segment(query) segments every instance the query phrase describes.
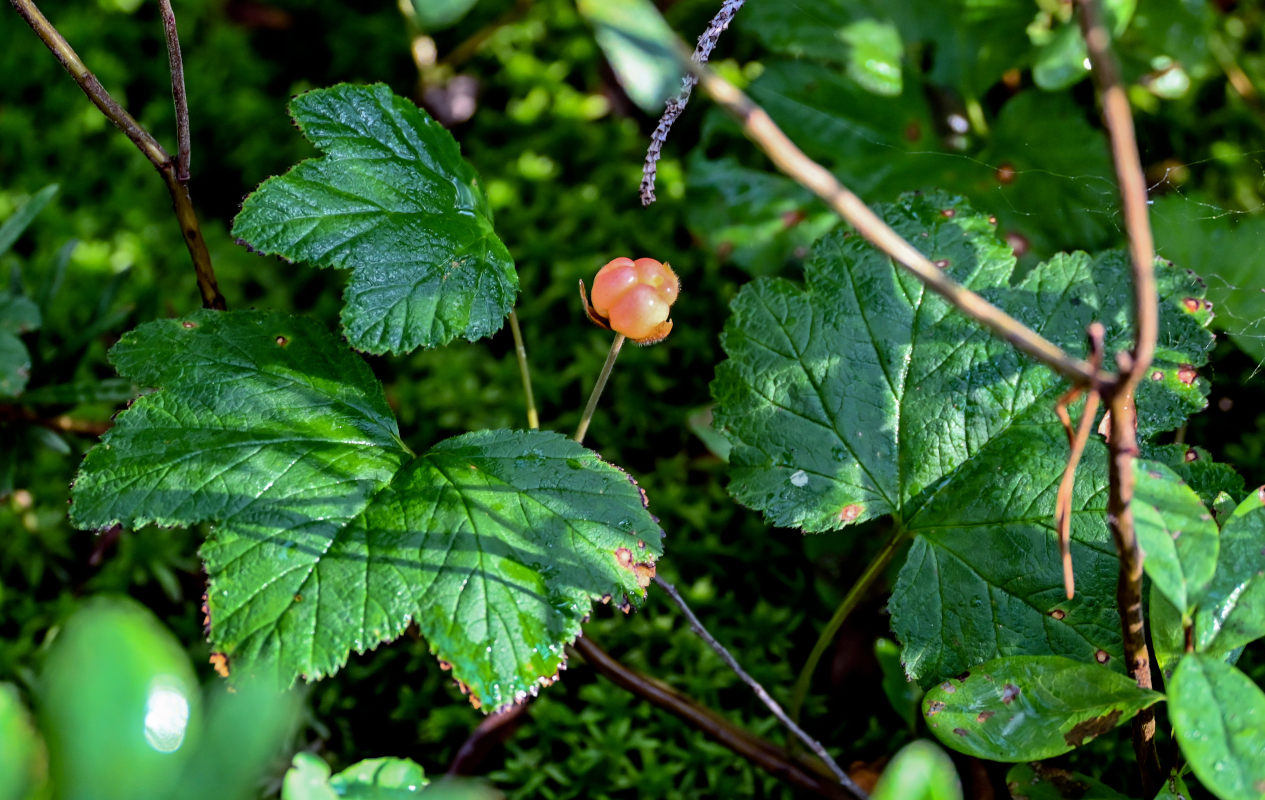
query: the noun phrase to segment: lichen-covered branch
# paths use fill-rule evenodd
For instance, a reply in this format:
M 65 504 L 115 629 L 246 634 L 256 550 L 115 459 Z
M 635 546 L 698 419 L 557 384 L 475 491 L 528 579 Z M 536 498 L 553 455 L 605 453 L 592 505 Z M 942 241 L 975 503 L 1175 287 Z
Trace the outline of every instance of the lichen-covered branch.
M 640 195 L 643 206 L 649 206 L 656 200 L 655 189 L 658 162 L 662 148 L 673 125 L 683 112 L 698 78 L 690 72 L 683 77 L 681 91 L 666 103 L 665 109 L 651 137 L 643 168 L 643 176 L 640 186 Z M 716 44 L 745 0 L 724 0 L 722 6 L 699 38 L 692 56 L 693 62 L 700 64 L 707 62 Z

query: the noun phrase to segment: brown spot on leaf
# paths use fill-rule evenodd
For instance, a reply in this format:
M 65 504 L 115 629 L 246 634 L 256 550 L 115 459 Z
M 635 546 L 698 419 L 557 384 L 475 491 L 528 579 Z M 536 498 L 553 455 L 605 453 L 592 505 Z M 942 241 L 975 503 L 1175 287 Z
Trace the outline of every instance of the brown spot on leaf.
M 1151 374 L 1151 380 L 1155 381 L 1159 381 L 1163 379 L 1164 373 L 1160 370 L 1154 370 Z
M 847 523 L 854 521 L 861 515 L 863 508 L 862 504 L 849 504 L 839 511 L 838 518 L 841 521 Z
M 960 736 L 967 736 L 968 732 L 962 728 L 957 728 L 953 729 L 953 734 Z
M 1265 485 L 1263 485 L 1257 489 L 1257 494 L 1259 502 L 1265 503 Z
M 933 262 L 934 266 L 940 269 L 946 269 L 950 263 L 948 259 L 940 259 Z
M 1015 685 L 1008 683 L 1004 685 L 1001 699 L 1004 704 L 1010 704 L 1019 695 L 1021 690 Z
M 647 589 L 656 574 L 656 568 L 654 564 L 648 563 L 636 563 L 633 569 L 638 585 L 643 589 Z
M 191 321 L 187 321 L 182 322 L 182 326 L 186 329 L 192 329 L 197 327 L 197 324 Z
M 1121 709 L 1116 709 L 1105 715 L 1085 720 L 1077 724 L 1064 735 L 1065 742 L 1072 747 L 1078 747 L 1085 742 L 1094 738 L 1115 728 L 1117 722 L 1122 714 Z
M 956 214 L 956 210 L 953 208 L 941 209 L 941 215 L 946 218 L 953 218 Z
M 1199 455 L 1197 451 L 1192 448 L 1187 450 L 1184 455 L 1184 460 L 1189 463 L 1199 460 Z
M 915 121 L 911 121 L 906 127 L 904 131 L 905 140 L 912 142 L 918 141 L 921 137 L 921 126 Z
M 956 687 L 953 686 L 949 681 L 945 681 L 940 687 L 946 694 L 952 694 L 956 692 Z
M 996 711 L 987 710 L 979 713 L 976 718 L 976 722 L 981 724 L 985 722 L 996 714 Z
M 1021 257 L 1027 254 L 1031 247 L 1030 242 L 1026 237 L 1019 233 L 1011 231 L 1005 234 L 1004 239 L 1007 245 L 1010 246 L 1016 257 Z
M 1055 608 L 1050 613 L 1051 617 L 1056 620 L 1062 620 L 1066 617 L 1066 613 L 1064 610 Z
M 295 603 L 299 603 L 303 602 L 303 596 L 300 592 L 293 595 L 293 600 Z
M 631 569 L 633 564 L 633 557 L 631 551 L 627 548 L 622 546 L 613 551 L 620 566 L 626 569 Z
M 994 216 L 989 215 L 991 216 L 987 217 L 990 224 L 995 226 L 997 223 L 997 218 Z
M 441 659 L 442 660 L 438 660 L 438 664 L 442 672 L 443 671 L 451 671 L 452 667 L 451 663 L 445 661 Z
M 639 549 L 645 549 L 646 545 L 645 541 L 643 540 L 638 540 L 638 545 Z
M 1201 305 L 1200 301 L 1197 299 L 1188 297 L 1183 300 L 1183 305 L 1187 311 L 1192 313 L 1196 312 L 1200 309 Z
M 285 347 L 289 343 L 289 339 L 283 335 L 278 335 L 275 340 L 276 344 L 279 346 Z
M 971 674 L 969 671 L 965 671 L 958 675 L 954 677 L 956 681 L 963 682 L 969 678 Z
M 1184 364 L 1180 366 L 1177 374 L 1180 381 L 1187 386 L 1192 385 L 1197 376 L 1197 372 L 1193 366 L 1188 364 Z
M 1095 652 L 1095 658 L 1098 663 L 1103 664 L 1107 663 L 1110 659 L 1110 655 L 1104 650 L 1100 649 Z
M 934 701 L 929 704 L 925 715 L 929 717 L 935 715 L 946 708 L 946 704 L 940 701 Z
M 1017 171 L 1014 166 L 1008 163 L 1002 163 L 995 171 L 995 177 L 998 182 L 1003 185 L 1007 185 L 1013 182 L 1017 175 Z
M 214 652 L 210 656 L 209 661 L 215 672 L 221 677 L 226 679 L 229 675 L 229 664 L 227 655 L 218 652 Z

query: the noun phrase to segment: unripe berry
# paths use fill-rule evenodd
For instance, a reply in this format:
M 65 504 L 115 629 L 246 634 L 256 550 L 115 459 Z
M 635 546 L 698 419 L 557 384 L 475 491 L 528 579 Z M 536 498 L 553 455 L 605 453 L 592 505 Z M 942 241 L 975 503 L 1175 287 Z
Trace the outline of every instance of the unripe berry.
M 672 329 L 672 323 L 669 318 L 670 308 L 679 294 L 679 280 L 668 264 L 649 258 L 633 259 L 621 257 L 609 262 L 600 269 L 594 280 L 591 306 L 585 294 L 582 280 L 581 293 L 587 314 L 595 323 L 613 330 L 640 344 L 652 344 L 665 338 Z

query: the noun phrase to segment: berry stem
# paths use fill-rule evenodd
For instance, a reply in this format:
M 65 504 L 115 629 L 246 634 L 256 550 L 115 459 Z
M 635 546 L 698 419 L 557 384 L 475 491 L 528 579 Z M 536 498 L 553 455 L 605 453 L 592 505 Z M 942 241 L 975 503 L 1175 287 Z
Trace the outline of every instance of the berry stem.
M 604 389 L 618 355 L 627 337 L 622 334 L 616 334 L 604 364 L 592 391 L 574 437 L 575 441 L 582 443 L 594 413 L 599 399 Z
M 535 430 L 539 428 L 539 422 L 538 413 L 535 405 L 529 367 L 525 345 L 515 310 L 510 310 L 509 321 L 515 346 L 515 351 L 524 391 L 528 424 L 529 429 Z

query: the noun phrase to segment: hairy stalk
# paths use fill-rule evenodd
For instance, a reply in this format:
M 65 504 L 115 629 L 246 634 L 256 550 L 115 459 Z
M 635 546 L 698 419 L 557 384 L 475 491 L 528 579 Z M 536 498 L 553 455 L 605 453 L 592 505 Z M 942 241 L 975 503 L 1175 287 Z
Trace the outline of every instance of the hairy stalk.
M 592 391 L 574 436 L 575 441 L 582 443 L 596 409 L 597 404 L 607 382 L 615 362 L 626 339 L 625 335 L 616 333 L 605 362 Z
M 829 774 L 819 770 L 816 764 L 805 763 L 789 757 L 779 747 L 742 729 L 664 683 L 629 668 L 613 658 L 588 638 L 582 636 L 571 646 L 587 663 L 612 682 L 676 716 L 762 769 L 798 789 L 829 798 L 864 797 L 850 794 Z
M 529 429 L 535 430 L 539 428 L 539 416 L 535 405 L 529 366 L 525 345 L 518 319 L 515 310 L 511 310 L 509 316 L 509 322 L 515 346 L 516 357 L 524 391 L 528 424 Z
M 834 775 L 838 782 L 859 798 L 867 798 L 866 794 L 838 765 L 829 755 L 822 744 L 814 739 L 795 723 L 761 685 L 744 670 L 724 646 L 705 628 L 673 585 L 656 576 L 653 581 L 665 591 L 685 616 L 694 632 L 717 653 L 730 669 L 745 683 L 750 687 L 757 697 L 784 726 L 810 749 Z
M 1131 506 L 1134 487 L 1132 462 L 1137 453 L 1134 390 L 1151 363 L 1157 338 L 1158 312 L 1154 271 L 1154 247 L 1148 215 L 1147 193 L 1128 100 L 1111 50 L 1110 39 L 1099 4 L 1093 0 L 1077 0 L 1077 10 L 1101 104 L 1120 193 L 1125 227 L 1128 236 L 1134 287 L 1134 346 L 1131 354 L 1116 354 L 1121 377 L 1105 392 L 1110 410 L 1108 516 L 1120 559 L 1117 593 L 1127 670 L 1141 688 L 1154 687 L 1142 605 L 1143 560 L 1136 537 Z M 1157 793 L 1163 781 L 1154 739 L 1156 726 L 1154 709 L 1148 709 L 1133 718 L 1133 739 L 1143 786 L 1148 796 Z
M 192 202 L 186 181 L 179 177 L 180 165 L 106 90 L 65 39 L 41 12 L 32 0 L 10 0 L 11 4 L 70 74 L 94 105 L 125 134 L 157 169 L 167 186 L 182 233 L 193 264 L 204 307 L 223 310 L 227 305 L 219 291 L 211 261 Z M 188 132 L 187 106 L 182 110 L 177 99 L 177 128 Z M 165 28 L 169 29 L 169 43 L 175 38 L 174 15 L 169 20 L 164 16 Z M 177 46 L 168 53 L 173 62 L 181 59 Z M 176 92 L 176 71 L 173 67 L 173 96 Z M 183 97 L 183 81 L 181 77 L 179 93 Z
M 822 631 L 799 674 L 793 688 L 789 714 L 793 720 L 798 720 L 805 699 L 811 684 L 812 677 L 823 655 L 848 617 L 882 574 L 905 539 L 907 531 L 898 528 L 870 562 L 839 605 Z
M 841 184 L 831 172 L 805 155 L 772 120 L 765 111 L 734 86 L 703 65 L 690 64 L 704 91 L 739 122 L 744 132 L 782 172 L 815 194 L 876 247 L 963 313 L 1018 349 L 1076 383 L 1088 383 L 1111 380 L 1112 376 L 1097 374 L 1086 361 L 1074 358 L 1054 344 L 975 293 L 954 281 L 868 208 L 860 198 Z
M 649 206 L 656 201 L 655 186 L 657 174 L 657 163 L 660 158 L 662 148 L 674 123 L 684 111 L 698 79 L 693 73 L 687 73 L 682 79 L 682 85 L 678 94 L 667 102 L 663 113 L 651 137 L 643 167 L 643 176 L 640 186 L 640 198 L 643 206 Z M 739 9 L 743 6 L 745 0 L 724 0 L 722 6 L 697 41 L 697 45 L 691 57 L 694 63 L 702 64 L 707 62 L 713 49 Z

